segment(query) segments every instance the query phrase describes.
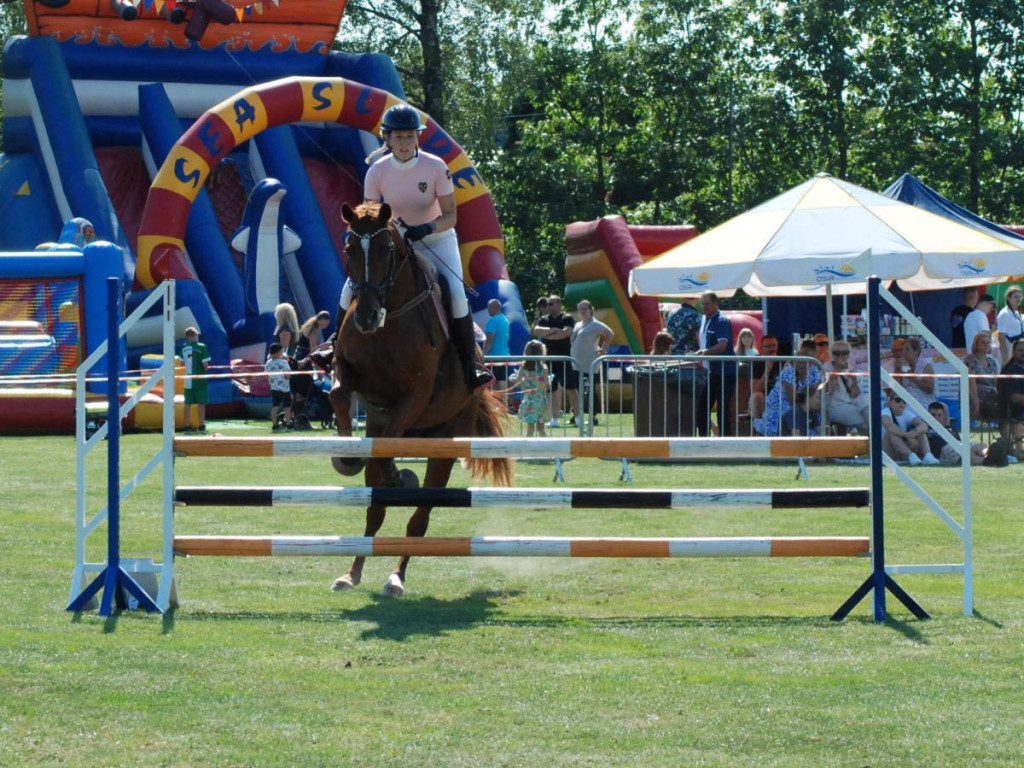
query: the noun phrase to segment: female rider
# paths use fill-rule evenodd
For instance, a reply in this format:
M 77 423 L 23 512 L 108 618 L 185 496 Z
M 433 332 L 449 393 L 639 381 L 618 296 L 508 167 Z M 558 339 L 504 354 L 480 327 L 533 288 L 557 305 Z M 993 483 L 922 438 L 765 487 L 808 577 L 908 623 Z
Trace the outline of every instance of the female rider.
M 394 221 L 416 252 L 429 258 L 436 266 L 441 277 L 447 281 L 450 291 L 453 320 L 453 339 L 468 388 L 471 392 L 491 384 L 493 376 L 477 362 L 473 323 L 465 293 L 462 266 L 458 243 L 454 229 L 457 217 L 453 183 L 446 163 L 434 155 L 419 152 L 418 136 L 426 127 L 420 120 L 419 112 L 411 106 L 401 104 L 390 107 L 384 114 L 381 127 L 382 147 L 366 159 L 371 164 L 364 181 L 364 198 L 367 203 L 387 203 L 392 209 Z M 348 309 L 352 297 L 352 283 L 347 280 L 340 300 L 342 312 Z

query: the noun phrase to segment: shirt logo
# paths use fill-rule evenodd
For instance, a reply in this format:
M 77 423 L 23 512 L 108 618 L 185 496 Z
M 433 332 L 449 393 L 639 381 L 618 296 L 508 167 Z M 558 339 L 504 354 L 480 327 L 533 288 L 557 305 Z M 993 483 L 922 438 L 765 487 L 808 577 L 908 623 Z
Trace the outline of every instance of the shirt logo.
M 428 186 L 427 182 L 422 182 L 422 181 L 418 183 L 418 188 L 421 193 L 426 193 L 428 188 Z

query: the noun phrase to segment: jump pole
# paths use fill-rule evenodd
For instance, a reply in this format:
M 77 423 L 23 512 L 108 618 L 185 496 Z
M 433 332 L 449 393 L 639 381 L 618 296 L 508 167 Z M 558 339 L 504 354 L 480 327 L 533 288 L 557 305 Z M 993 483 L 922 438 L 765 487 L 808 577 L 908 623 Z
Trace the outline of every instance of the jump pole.
M 102 587 L 103 593 L 99 610 L 100 616 L 111 616 L 113 603 L 120 609 L 126 608 L 125 590 L 131 594 L 147 612 L 163 612 L 157 604 L 121 565 L 119 518 L 120 486 L 119 445 L 120 434 L 119 359 L 120 336 L 119 329 L 121 310 L 120 282 L 115 276 L 107 279 L 108 320 L 107 363 L 108 413 L 107 417 L 108 495 L 107 513 L 108 547 L 106 566 L 84 590 L 70 602 L 66 610 L 73 612 L 81 611 Z
M 881 375 L 879 325 L 881 310 L 879 291 L 880 279 L 873 275 L 867 280 L 868 338 L 869 391 L 870 395 L 870 450 L 872 529 L 872 573 L 830 618 L 835 621 L 842 621 L 868 593 L 874 591 L 873 609 L 875 622 L 880 623 L 886 620 L 886 606 L 885 593 L 887 589 L 918 619 L 927 619 L 931 617 L 885 570 L 884 541 L 884 515 L 881 404 L 882 381 Z

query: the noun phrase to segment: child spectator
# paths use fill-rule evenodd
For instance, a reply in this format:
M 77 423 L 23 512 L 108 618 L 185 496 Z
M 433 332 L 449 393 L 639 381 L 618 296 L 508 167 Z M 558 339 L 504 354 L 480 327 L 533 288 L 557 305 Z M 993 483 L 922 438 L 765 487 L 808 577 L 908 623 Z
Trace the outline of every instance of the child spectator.
M 206 378 L 200 378 L 209 368 L 211 360 L 207 346 L 199 341 L 199 330 L 194 327 L 188 327 L 185 332 L 185 341 L 181 349 L 181 354 L 185 369 L 184 400 L 183 416 L 186 435 L 191 432 L 191 409 L 193 404 L 197 405 L 198 421 L 198 432 L 206 433 L 205 419 L 206 405 L 208 401 L 208 382 Z
M 527 437 L 533 436 L 535 429 L 540 437 L 546 437 L 545 422 L 548 415 L 550 380 L 546 365 L 539 359 L 547 355 L 546 347 L 541 341 L 532 340 L 526 344 L 523 354 L 526 359 L 517 374 L 515 388 L 520 389 L 522 393 L 522 399 L 518 413 L 519 417 L 527 426 Z
M 278 422 L 279 409 L 283 408 L 284 420 L 290 427 L 291 417 L 291 396 L 289 378 L 291 367 L 284 355 L 282 344 L 275 342 L 269 346 L 269 353 L 265 368 L 269 376 L 272 401 L 271 415 L 272 431 L 276 432 L 282 429 Z

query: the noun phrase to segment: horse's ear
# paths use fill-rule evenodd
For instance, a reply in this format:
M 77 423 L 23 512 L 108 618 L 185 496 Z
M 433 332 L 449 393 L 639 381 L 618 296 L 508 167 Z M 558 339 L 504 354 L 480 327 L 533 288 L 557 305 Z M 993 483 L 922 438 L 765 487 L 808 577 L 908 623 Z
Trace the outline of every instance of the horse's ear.
M 354 220 L 354 212 L 350 205 L 346 202 L 343 202 L 341 208 L 341 217 L 347 224 L 352 224 Z
M 389 222 L 392 216 L 392 210 L 389 204 L 385 203 L 381 203 L 377 219 L 385 224 Z

